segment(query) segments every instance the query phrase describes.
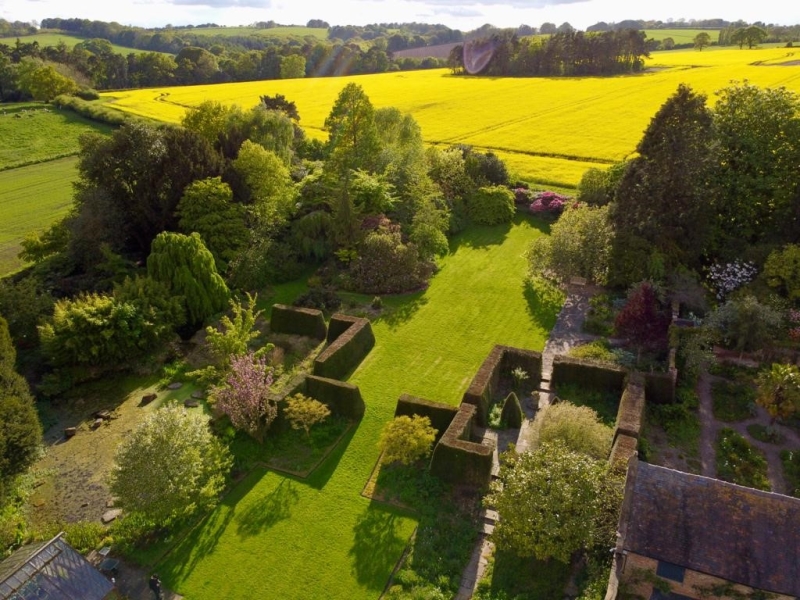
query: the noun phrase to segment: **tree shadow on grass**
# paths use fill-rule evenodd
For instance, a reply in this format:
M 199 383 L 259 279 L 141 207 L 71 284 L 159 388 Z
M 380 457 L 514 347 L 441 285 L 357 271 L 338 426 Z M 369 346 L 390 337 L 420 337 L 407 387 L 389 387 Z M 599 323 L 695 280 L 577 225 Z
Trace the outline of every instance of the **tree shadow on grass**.
M 540 561 L 530 557 L 520 558 L 507 551 L 497 550 L 494 555 L 494 561 L 490 583 L 490 589 L 493 597 L 555 598 L 562 598 L 571 570 L 570 565 L 551 559 L 547 561 Z
M 305 479 L 301 481 L 306 484 L 316 489 L 323 488 L 335 471 L 348 446 L 359 427 L 361 423 L 360 421 L 352 426 L 350 428 L 338 442 L 336 446 L 320 465 Z
M 384 297 L 384 304 L 385 307 L 381 315 L 372 320 L 375 323 L 384 323 L 388 325 L 390 330 L 394 330 L 399 326 L 410 320 L 418 310 L 429 302 L 425 295 L 426 289 L 411 293 L 400 296 Z
M 502 225 L 491 226 L 471 225 L 464 231 L 453 237 L 450 242 L 450 254 L 455 254 L 461 246 L 472 248 L 484 249 L 493 246 L 502 244 L 505 240 L 511 228 L 511 223 L 501 224 Z M 514 222 L 518 219 L 515 217 Z
M 299 495 L 291 479 L 283 478 L 279 485 L 269 494 L 264 498 L 253 503 L 236 516 L 237 526 L 237 534 L 242 538 L 258 535 L 270 528 L 280 521 L 289 518 L 293 507 L 299 500 Z
M 556 323 L 558 315 L 563 305 L 565 298 L 563 292 L 551 284 L 539 279 L 525 278 L 522 284 L 524 297 L 527 303 L 527 310 L 533 322 L 548 331 L 552 330 Z
M 157 571 L 161 576 L 168 588 L 175 590 L 180 581 L 195 569 L 201 560 L 213 553 L 220 539 L 235 515 L 235 507 L 244 497 L 248 495 L 263 476 L 267 474 L 266 470 L 256 469 L 231 490 L 222 500 L 219 506 L 207 515 L 182 539 L 175 546 L 157 566 Z
M 352 562 L 351 571 L 359 583 L 373 590 L 382 590 L 409 540 L 399 535 L 398 528 L 399 513 L 372 502 L 359 517 L 354 527 L 354 544 L 349 552 Z

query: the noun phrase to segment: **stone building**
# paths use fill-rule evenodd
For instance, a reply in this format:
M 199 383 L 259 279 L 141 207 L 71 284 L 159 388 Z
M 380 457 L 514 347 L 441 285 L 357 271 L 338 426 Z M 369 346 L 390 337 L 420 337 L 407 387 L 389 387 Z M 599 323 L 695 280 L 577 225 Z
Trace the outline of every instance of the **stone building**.
M 640 462 L 634 457 L 629 464 L 613 568 L 606 600 L 641 598 L 645 600 L 697 600 L 711 598 L 738 600 L 794 600 L 800 598 L 800 499 L 743 487 L 718 480 L 677 471 Z

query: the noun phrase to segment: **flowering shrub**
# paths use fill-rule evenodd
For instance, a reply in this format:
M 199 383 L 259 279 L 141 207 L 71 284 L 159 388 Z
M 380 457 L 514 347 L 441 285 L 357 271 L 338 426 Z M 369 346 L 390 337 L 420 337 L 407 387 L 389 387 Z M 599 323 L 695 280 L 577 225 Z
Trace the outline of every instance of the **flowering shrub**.
M 230 360 L 230 371 L 224 385 L 213 389 L 211 394 L 216 400 L 216 407 L 227 415 L 235 428 L 244 431 L 259 441 L 263 441 L 263 434 L 277 416 L 278 412 L 276 403 L 270 399 L 271 386 L 273 382 L 273 370 L 267 365 L 265 357 L 256 357 L 252 352 L 245 355 L 233 356 Z
M 718 300 L 724 300 L 726 296 L 750 282 L 754 279 L 757 273 L 757 268 L 753 262 L 737 260 L 723 265 L 718 263 L 713 265 L 709 271 L 709 278 L 713 287 L 716 291 L 716 296 Z
M 530 212 L 536 214 L 547 213 L 557 215 L 561 213 L 571 200 L 571 198 L 551 191 L 545 191 L 543 192 L 538 192 L 533 195 L 534 200 L 529 207 Z

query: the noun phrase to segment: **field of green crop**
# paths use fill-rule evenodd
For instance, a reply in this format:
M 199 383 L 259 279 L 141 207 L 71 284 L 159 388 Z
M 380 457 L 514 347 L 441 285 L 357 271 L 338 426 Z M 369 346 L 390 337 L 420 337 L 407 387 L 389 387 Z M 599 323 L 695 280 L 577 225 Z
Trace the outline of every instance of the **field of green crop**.
M 20 247 L 20 243 L 28 232 L 42 230 L 68 211 L 72 202 L 72 184 L 77 178 L 77 158 L 72 157 L 0 172 L 0 277 L 23 267 L 23 263 L 17 257 Z
M 600 78 L 478 78 L 453 76 L 446 70 L 418 71 L 353 77 L 266 81 L 107 93 L 113 100 L 110 107 L 165 121 L 178 123 L 187 108 L 209 99 L 246 106 L 256 105 L 260 95 L 281 93 L 298 104 L 302 126 L 318 135 L 338 93 L 349 81 L 361 84 L 376 107 L 394 106 L 413 115 L 421 126 L 425 141 L 434 144 L 470 144 L 478 148 L 511 154 L 517 177 L 535 182 L 549 182 L 574 187 L 589 164 L 610 164 L 630 156 L 653 115 L 680 83 L 690 84 L 695 90 L 708 94 L 713 105 L 714 92 L 730 84 L 731 80 L 747 80 L 762 87 L 783 86 L 800 92 L 800 67 L 773 65 L 800 57 L 787 48 L 707 49 L 701 52 L 694 50 L 655 52 L 647 62 L 648 71 L 642 74 Z
M 204 28 L 196 27 L 185 31 L 199 35 L 222 36 L 257 36 L 281 38 L 296 37 L 302 38 L 309 36 L 321 40 L 327 39 L 327 34 L 328 30 L 325 28 L 310 28 L 303 26 L 283 26 L 273 28 L 237 27 L 218 27 Z M 174 32 L 179 37 L 184 30 L 174 30 Z
M 378 598 L 416 523 L 414 518 L 359 496 L 379 455 L 377 444 L 382 426 L 392 418 L 398 396 L 406 393 L 455 405 L 494 344 L 507 344 L 541 351 L 560 304 L 540 301 L 523 286 L 527 263 L 523 255 L 531 240 L 543 234 L 547 227 L 520 215 L 512 226 L 472 228 L 451 242 L 451 254 L 442 261 L 442 268 L 425 292 L 384 299 L 387 315 L 372 321 L 377 344 L 349 380 L 361 388 L 367 412 L 355 431 L 307 481 L 261 470 L 254 471 L 156 568 L 167 586 L 193 600 L 260 598 L 354 600 Z
M 110 126 L 89 120 L 68 110 L 59 110 L 51 105 L 40 103 L 20 103 L 16 104 L 4 104 L 0 109 L 0 139 L 4 141 L 0 146 L 0 171 L 7 169 L 60 158 L 76 154 L 79 149 L 78 139 L 81 134 L 91 132 L 108 133 L 112 130 Z
M 55 32 L 48 32 L 25 36 L 0 37 L 0 44 L 5 44 L 13 47 L 18 37 L 21 42 L 28 43 L 38 42 L 40 47 L 51 46 L 55 46 L 62 41 L 71 49 L 77 44 L 88 38 L 67 33 Z M 138 54 L 148 51 L 138 49 L 130 48 L 112 44 L 113 49 L 117 53 L 125 55 L 132 53 Z
M 672 38 L 676 44 L 693 43 L 695 36 L 703 32 L 708 33 L 712 42 L 717 42 L 719 35 L 719 30 L 713 29 L 689 29 L 678 28 L 674 29 L 652 29 L 644 30 L 645 34 L 648 39 L 654 39 L 660 41 L 666 38 Z

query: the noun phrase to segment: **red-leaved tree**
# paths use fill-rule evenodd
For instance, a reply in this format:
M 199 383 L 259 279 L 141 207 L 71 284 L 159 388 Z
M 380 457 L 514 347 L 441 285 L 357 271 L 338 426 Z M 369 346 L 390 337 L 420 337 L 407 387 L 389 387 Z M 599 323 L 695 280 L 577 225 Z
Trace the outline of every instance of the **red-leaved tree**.
M 655 289 L 650 282 L 641 282 L 630 293 L 626 304 L 618 314 L 615 321 L 615 330 L 617 335 L 628 339 L 640 354 L 642 350 L 649 351 L 659 351 L 666 348 L 670 317 L 662 308 Z
M 223 385 L 213 389 L 212 394 L 216 399 L 217 407 L 228 417 L 235 428 L 244 431 L 259 441 L 263 441 L 263 435 L 278 415 L 277 402 L 270 399 L 271 386 L 273 382 L 273 372 L 263 357 L 257 357 L 252 352 L 239 356 L 230 356 L 230 371 Z

